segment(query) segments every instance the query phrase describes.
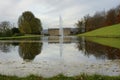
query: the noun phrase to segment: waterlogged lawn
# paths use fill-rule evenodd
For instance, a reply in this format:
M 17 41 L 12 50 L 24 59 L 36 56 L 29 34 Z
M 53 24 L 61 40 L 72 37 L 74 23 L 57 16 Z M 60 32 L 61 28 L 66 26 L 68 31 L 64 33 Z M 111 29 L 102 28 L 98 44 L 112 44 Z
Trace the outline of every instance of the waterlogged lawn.
M 24 36 L 19 36 L 7 37 L 0 37 L 0 40 L 14 40 L 27 39 L 33 39 L 40 38 L 42 36 L 40 35 L 26 35 Z
M 104 45 L 116 48 L 119 48 L 120 50 L 120 38 L 109 38 L 95 37 L 86 37 L 87 40 L 98 43 Z
M 0 75 L 0 80 L 120 80 L 120 76 L 113 76 L 115 77 L 111 76 L 107 76 L 95 75 L 88 76 L 88 75 L 83 74 L 83 75 L 72 77 L 66 77 L 62 75 L 60 75 L 50 78 L 46 78 L 35 76 L 32 75 L 27 77 L 21 78 L 13 76 L 6 76 Z

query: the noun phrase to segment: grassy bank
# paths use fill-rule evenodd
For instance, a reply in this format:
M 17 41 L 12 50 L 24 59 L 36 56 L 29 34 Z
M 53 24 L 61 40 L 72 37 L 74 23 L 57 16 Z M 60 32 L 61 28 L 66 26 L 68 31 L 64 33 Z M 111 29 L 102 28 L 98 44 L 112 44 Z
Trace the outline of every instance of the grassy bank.
M 113 76 L 115 77 L 111 76 L 107 76 L 95 75 L 87 76 L 89 75 L 82 75 L 74 77 L 66 77 L 62 75 L 60 75 L 50 78 L 46 78 L 35 76 L 32 75 L 27 77 L 21 78 L 14 76 L 8 76 L 0 75 L 0 80 L 120 80 L 120 76 Z
M 88 32 L 81 34 L 77 35 L 80 36 L 91 36 L 104 37 L 120 37 L 120 24 L 116 24 L 118 25 L 114 25 L 106 27 L 105 27 L 98 29 Z
M 15 40 L 28 39 L 40 39 L 41 35 L 25 35 L 23 36 L 19 36 L 7 37 L 0 37 L 0 40 Z

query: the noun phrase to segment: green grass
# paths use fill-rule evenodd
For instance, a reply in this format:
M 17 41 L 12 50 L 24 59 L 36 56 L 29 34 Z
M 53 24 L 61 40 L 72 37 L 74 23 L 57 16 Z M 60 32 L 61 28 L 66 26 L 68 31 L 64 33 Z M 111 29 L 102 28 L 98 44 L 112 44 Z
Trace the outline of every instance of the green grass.
M 72 77 L 66 77 L 62 75 L 60 75 L 50 78 L 45 78 L 32 75 L 27 77 L 21 78 L 14 76 L 8 76 L 0 75 L 0 80 L 120 80 L 120 76 L 109 76 L 95 75 L 89 75 L 89 76 L 84 74 L 83 75 Z
M 0 40 L 15 40 L 28 39 L 40 39 L 41 35 L 25 35 L 23 36 L 19 36 L 7 37 L 0 37 Z
M 104 45 L 116 48 L 119 48 L 120 50 L 120 38 L 109 38 L 95 37 L 86 37 L 86 41 L 87 40 L 98 43 Z
M 116 24 L 116 25 L 109 26 L 98 29 L 88 32 L 81 34 L 77 35 L 80 36 L 91 36 L 104 37 L 120 37 L 120 24 Z

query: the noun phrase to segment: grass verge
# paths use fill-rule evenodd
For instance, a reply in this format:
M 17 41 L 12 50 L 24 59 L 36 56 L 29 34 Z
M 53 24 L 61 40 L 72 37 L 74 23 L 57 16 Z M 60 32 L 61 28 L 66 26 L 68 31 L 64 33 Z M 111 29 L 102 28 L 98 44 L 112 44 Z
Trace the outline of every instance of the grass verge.
M 19 36 L 7 37 L 0 37 L 0 40 L 16 40 L 29 39 L 40 39 L 41 35 L 26 35 L 24 36 Z
M 120 80 L 120 76 L 109 76 L 95 75 L 89 75 L 89 76 L 84 74 L 83 75 L 72 77 L 68 77 L 61 75 L 56 76 L 51 78 L 45 78 L 32 75 L 27 77 L 21 78 L 14 76 L 10 76 L 0 75 L 0 80 Z
M 81 34 L 77 35 L 80 36 L 88 36 L 101 37 L 120 37 L 120 24 L 116 24 L 116 25 L 109 26 L 98 29 L 88 32 Z

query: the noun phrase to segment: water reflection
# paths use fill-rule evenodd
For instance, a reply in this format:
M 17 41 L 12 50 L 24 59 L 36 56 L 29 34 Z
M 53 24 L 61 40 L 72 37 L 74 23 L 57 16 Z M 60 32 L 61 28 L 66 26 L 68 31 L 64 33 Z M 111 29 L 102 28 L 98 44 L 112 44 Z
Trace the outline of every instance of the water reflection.
M 120 49 L 116 48 L 103 45 L 96 43 L 86 40 L 82 39 L 84 38 L 79 38 L 79 43 L 77 43 L 77 46 L 78 50 L 82 51 L 81 50 L 84 52 L 84 55 L 89 57 L 89 56 L 93 55 L 94 56 L 98 59 L 120 59 Z
M 19 46 L 20 43 L 18 42 L 12 42 L 11 44 L 14 46 Z
M 81 54 L 82 54 L 86 57 L 90 58 L 91 54 L 93 56 L 97 59 L 101 59 L 105 60 L 106 59 L 111 60 L 116 59 L 120 59 L 120 49 L 116 48 L 103 45 L 96 43 L 86 40 L 85 39 L 84 37 L 80 38 L 72 37 L 64 37 L 64 39 L 57 37 L 49 37 L 45 39 L 48 39 L 44 41 L 48 41 L 46 43 L 50 44 L 48 45 L 56 44 L 54 45 L 60 44 L 58 52 L 60 52 L 61 57 L 62 55 L 62 54 L 64 51 L 63 52 L 64 46 L 68 45 L 66 44 L 76 43 L 74 44 L 78 47 L 76 48 L 80 51 L 77 53 L 82 52 Z M 18 47 L 18 53 L 21 58 L 26 61 L 30 61 L 34 59 L 35 57 L 36 56 L 41 53 L 42 49 L 43 51 L 42 47 L 43 43 L 44 42 L 34 41 L 25 42 L 27 41 L 23 42 L 25 41 L 21 42 L 0 42 L 0 52 L 6 53 L 10 53 L 10 51 L 12 51 L 14 47 Z M 51 52 L 53 50 L 52 46 L 51 48 Z M 75 48 L 74 45 L 73 48 Z M 68 53 L 70 52 L 68 51 L 67 51 Z M 70 47 L 69 45 L 68 47 Z M 56 51 L 55 49 L 54 51 Z
M 48 36 L 50 37 L 46 38 L 45 42 L 46 41 L 49 43 L 60 43 L 58 42 L 62 41 L 62 43 L 69 43 L 67 44 L 72 43 L 78 42 L 77 41 L 77 37 L 73 36 L 64 36 L 63 38 L 60 36 Z
M 10 52 L 11 44 L 9 43 L 0 43 L 0 51 L 1 51 L 5 53 Z
M 42 41 L 37 40 L 25 41 L 14 41 L 16 42 L 11 41 L 7 42 L 8 41 L 2 42 L 0 42 L 0 74 L 9 75 L 23 76 L 27 76 L 31 74 L 46 77 L 51 77 L 60 74 L 71 76 L 71 75 L 75 76 L 80 74 L 81 73 L 95 74 L 96 73 L 106 75 L 119 75 L 120 73 L 120 49 L 115 48 L 99 44 L 85 40 L 85 38 L 84 37 L 76 39 L 78 38 L 74 37 L 67 37 L 63 39 L 61 38 L 58 39 L 54 37 L 53 39 L 47 37 Z M 27 61 L 31 61 L 32 59 L 32 62 L 25 62 Z
M 19 53 L 20 57 L 24 58 L 22 59 L 26 61 L 30 61 L 34 59 L 36 55 L 40 54 L 42 49 L 42 43 L 30 42 L 29 43 L 21 42 L 19 45 Z

